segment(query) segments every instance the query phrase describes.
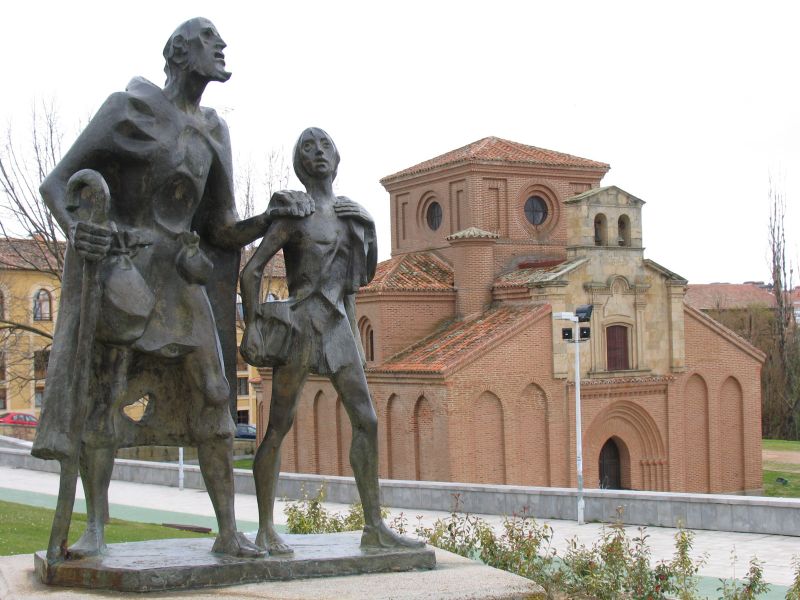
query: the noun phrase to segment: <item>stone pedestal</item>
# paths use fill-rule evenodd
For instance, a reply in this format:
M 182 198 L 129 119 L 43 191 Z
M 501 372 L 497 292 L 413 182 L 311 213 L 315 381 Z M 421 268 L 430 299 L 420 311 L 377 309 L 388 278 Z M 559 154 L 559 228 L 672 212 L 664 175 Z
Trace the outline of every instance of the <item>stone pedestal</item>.
M 427 548 L 361 549 L 359 531 L 336 534 L 314 535 L 287 535 L 286 540 L 295 550 L 294 555 L 249 559 L 211 554 L 212 538 L 179 539 L 111 544 L 104 555 L 48 565 L 44 550 L 34 554 L 35 571 L 39 580 L 49 585 L 132 592 L 147 592 L 235 585 L 248 583 L 435 568 L 436 564 L 434 550 Z

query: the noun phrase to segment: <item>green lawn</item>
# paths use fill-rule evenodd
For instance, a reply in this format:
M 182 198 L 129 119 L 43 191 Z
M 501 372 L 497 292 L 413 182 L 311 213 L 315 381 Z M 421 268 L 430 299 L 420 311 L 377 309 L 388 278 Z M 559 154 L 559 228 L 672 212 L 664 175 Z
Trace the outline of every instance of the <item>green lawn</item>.
M 253 462 L 253 458 L 247 459 L 242 459 L 234 461 L 234 468 L 252 470 Z
M 775 440 L 769 439 L 762 439 L 762 448 L 766 450 L 793 451 L 800 452 L 800 441 Z
M 0 501 L 0 555 L 23 554 L 46 549 L 53 517 L 53 510 L 8 502 Z M 141 523 L 112 519 L 106 527 L 106 542 L 115 543 L 170 538 L 205 537 L 210 536 L 168 528 L 160 525 Z M 76 540 L 85 527 L 86 515 L 81 513 L 74 513 L 69 538 L 70 544 Z
M 794 472 L 767 470 L 766 468 L 763 472 L 763 484 L 765 496 L 793 498 L 800 497 L 800 473 Z M 789 482 L 785 485 L 776 483 L 776 478 L 783 478 Z

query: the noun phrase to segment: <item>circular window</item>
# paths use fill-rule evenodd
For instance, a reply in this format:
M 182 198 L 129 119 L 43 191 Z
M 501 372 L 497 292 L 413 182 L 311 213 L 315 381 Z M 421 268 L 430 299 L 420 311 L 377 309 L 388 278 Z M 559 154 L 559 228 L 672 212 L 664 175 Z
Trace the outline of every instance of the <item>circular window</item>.
M 531 195 L 526 201 L 524 207 L 524 211 L 526 218 L 530 224 L 538 226 L 544 223 L 548 216 L 548 206 L 546 201 L 540 196 L 536 195 Z
M 428 225 L 431 230 L 436 231 L 441 226 L 442 218 L 442 210 L 441 205 L 435 201 L 429 204 L 426 211 L 426 220 Z

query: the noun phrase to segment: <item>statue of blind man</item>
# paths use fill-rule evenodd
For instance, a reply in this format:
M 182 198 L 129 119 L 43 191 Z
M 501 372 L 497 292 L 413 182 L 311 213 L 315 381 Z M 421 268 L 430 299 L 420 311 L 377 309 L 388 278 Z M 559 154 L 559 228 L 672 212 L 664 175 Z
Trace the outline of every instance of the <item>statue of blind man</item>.
M 227 125 L 213 110 L 199 105 L 207 83 L 228 81 L 223 51 L 226 45 L 211 21 L 197 17 L 178 26 L 164 48 L 166 83 L 163 89 L 142 78 L 133 78 L 126 90 L 110 96 L 40 188 L 44 201 L 68 236 L 60 310 L 50 360 L 41 421 L 32 452 L 37 457 L 62 461 L 62 482 L 47 559 L 53 560 L 97 554 L 103 550 L 107 495 L 115 453 L 118 447 L 156 444 L 197 447 L 200 466 L 220 530 L 212 551 L 237 556 L 257 556 L 265 554 L 235 530 L 232 462 L 231 378 L 235 378 L 235 294 L 241 247 L 262 236 L 270 225 L 267 213 L 239 221 L 233 195 L 231 149 Z M 66 550 L 78 458 L 87 501 L 87 528 L 79 540 Z M 302 200 L 275 213 L 302 216 L 312 211 Z M 128 417 L 123 409 L 134 402 L 147 400 L 141 420 Z
M 424 543 L 399 536 L 387 527 L 380 516 L 378 470 L 377 420 L 365 378 L 363 349 L 358 338 L 355 319 L 355 292 L 374 277 L 377 259 L 375 228 L 372 218 L 360 205 L 344 197 L 335 197 L 332 187 L 340 158 L 332 139 L 320 128 L 308 128 L 300 136 L 294 150 L 294 169 L 307 192 L 285 191 L 274 193 L 267 213 L 278 215 L 294 204 L 315 206 L 313 214 L 299 219 L 277 217 L 242 273 L 241 286 L 246 327 L 240 352 L 252 365 L 273 367 L 272 394 L 266 435 L 257 451 L 253 467 L 259 510 L 259 528 L 255 544 L 273 554 L 288 554 L 293 550 L 275 531 L 273 514 L 280 460 L 280 446 L 292 424 L 303 385 L 309 373 L 328 376 L 340 397 L 352 424 L 350 460 L 364 511 L 365 525 L 360 544 L 367 547 L 423 547 Z M 284 253 L 289 300 L 260 303 L 260 290 L 264 266 L 281 247 Z

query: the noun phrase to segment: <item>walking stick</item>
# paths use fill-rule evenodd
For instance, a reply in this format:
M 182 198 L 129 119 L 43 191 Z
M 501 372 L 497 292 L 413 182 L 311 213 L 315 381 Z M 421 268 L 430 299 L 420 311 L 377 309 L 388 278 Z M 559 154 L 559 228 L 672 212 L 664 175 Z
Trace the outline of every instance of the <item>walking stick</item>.
M 95 335 L 98 319 L 101 289 L 98 274 L 100 261 L 83 260 L 80 311 L 77 342 L 75 348 L 74 371 L 66 400 L 74 408 L 70 415 L 69 430 L 72 440 L 70 455 L 60 461 L 61 466 L 58 498 L 47 553 L 47 561 L 51 564 L 68 558 L 67 541 L 75 500 L 83 431 L 90 404 L 89 391 L 89 378 L 91 373 Z M 110 193 L 104 178 L 96 171 L 87 169 L 76 172 L 67 182 L 67 206 L 77 207 L 88 202 L 91 223 L 107 227 L 110 202 Z

